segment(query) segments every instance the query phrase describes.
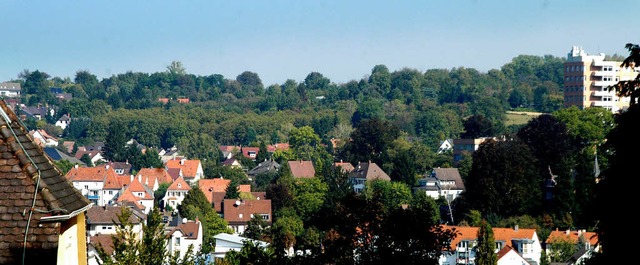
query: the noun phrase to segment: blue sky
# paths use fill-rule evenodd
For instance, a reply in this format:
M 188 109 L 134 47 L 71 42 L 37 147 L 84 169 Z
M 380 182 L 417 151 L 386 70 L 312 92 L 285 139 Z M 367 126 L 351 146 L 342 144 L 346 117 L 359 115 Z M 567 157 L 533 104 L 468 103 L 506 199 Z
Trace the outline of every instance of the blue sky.
M 461 67 L 474 68 L 482 72 L 499 68 L 518 55 L 549 55 L 565 57 L 573 45 L 582 46 L 588 53 L 627 54 L 624 45 L 629 42 L 640 43 L 640 33 L 633 12 L 640 9 L 640 1 L 628 0 L 604 1 L 583 0 L 507 1 L 458 0 L 416 1 L 216 1 L 162 1 L 84 1 L 0 0 L 0 81 L 14 80 L 23 69 L 43 71 L 53 76 L 74 78 L 76 71 L 87 70 L 101 79 L 129 71 L 151 73 L 164 71 L 172 61 L 181 61 L 188 72 L 198 75 L 222 74 L 226 78 L 233 79 L 245 70 L 258 74 L 266 86 L 291 79 L 300 82 L 311 72 L 318 72 L 338 84 L 368 76 L 375 65 L 384 63 L 392 72 L 406 67 L 420 70 Z

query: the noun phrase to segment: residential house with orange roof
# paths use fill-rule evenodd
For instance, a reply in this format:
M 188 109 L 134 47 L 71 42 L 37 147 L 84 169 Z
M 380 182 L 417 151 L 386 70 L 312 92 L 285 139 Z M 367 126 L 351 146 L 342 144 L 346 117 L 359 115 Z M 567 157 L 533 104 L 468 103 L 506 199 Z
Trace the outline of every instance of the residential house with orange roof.
M 541 243 L 538 237 L 535 229 L 524 229 L 516 227 L 512 228 L 493 228 L 494 237 L 496 245 L 495 253 L 497 253 L 505 247 L 510 247 L 526 260 L 529 264 L 540 264 L 542 249 Z M 444 225 L 444 229 L 455 229 L 458 235 L 451 241 L 450 246 L 453 251 L 447 251 L 440 259 L 440 264 L 475 264 L 475 256 L 476 258 L 475 248 L 477 244 L 477 235 L 479 228 L 475 227 L 452 226 Z
M 250 159 L 253 161 L 255 161 L 258 153 L 259 153 L 259 147 L 241 147 L 241 151 L 244 156 L 245 157 Z
M 288 150 L 290 147 L 289 143 L 278 143 L 271 145 L 267 145 L 267 150 L 269 153 L 273 153 L 279 150 Z
M 311 178 L 315 177 L 315 169 L 313 164 L 312 161 L 296 160 L 294 161 L 288 161 L 288 165 L 291 172 L 294 178 Z
M 181 177 L 179 177 L 168 187 L 165 196 L 163 200 L 165 208 L 169 206 L 175 210 L 173 211 L 177 211 L 177 206 L 180 205 L 191 188 L 187 182 Z
M 228 223 L 230 228 L 234 230 L 235 234 L 242 234 L 248 225 L 248 221 L 256 215 L 260 217 L 270 225 L 272 221 L 272 211 L 271 200 L 268 199 L 264 200 L 246 200 L 224 199 L 223 204 L 223 217 Z
M 146 186 L 142 184 L 138 178 L 134 178 L 130 184 L 123 192 L 118 198 L 118 202 L 134 202 L 146 215 L 153 209 L 154 205 L 154 195 L 153 190 Z
M 113 169 L 107 165 L 101 165 L 93 167 L 80 167 L 76 166 L 69 170 L 65 176 L 69 180 L 72 182 L 73 186 L 92 202 L 97 205 L 102 206 L 107 205 L 114 200 L 114 198 L 118 196 L 118 191 L 122 186 L 118 180 L 117 175 Z
M 549 257 L 555 253 L 552 252 L 559 251 L 554 249 L 554 244 L 572 243 L 573 244 L 583 244 L 583 246 L 577 248 L 580 250 L 572 256 L 574 264 L 581 264 L 582 261 L 590 257 L 595 252 L 599 252 L 600 250 L 597 233 L 593 232 L 588 232 L 585 230 L 578 230 L 574 231 L 568 230 L 560 230 L 556 229 L 550 233 L 545 243 L 545 251 L 548 257 Z
M 20 119 L 4 100 L 0 98 L 0 165 L 0 234 L 0 264 L 76 264 L 83 265 L 87 263 L 86 240 L 86 213 L 93 204 L 85 197 L 67 180 L 62 172 L 34 141 Z
M 185 256 L 188 250 L 189 246 L 193 246 L 193 254 L 201 250 L 203 239 L 203 229 L 202 224 L 196 217 L 196 221 L 189 221 L 179 224 L 174 228 L 167 234 L 167 250 L 170 255 L 178 254 L 181 260 Z
M 166 169 L 174 168 L 178 168 L 182 170 L 182 175 L 185 181 L 190 182 L 188 183 L 193 184 L 204 177 L 204 173 L 201 162 L 200 160 L 176 159 L 166 161 L 165 166 Z
M 236 153 L 240 152 L 240 148 L 239 146 L 227 145 L 220 145 L 219 148 L 222 153 L 225 160 L 227 159 L 231 159 L 235 153 Z
M 172 183 L 173 179 L 165 168 L 142 168 L 138 173 L 135 178 L 139 179 L 141 183 L 152 189 L 154 191 L 158 190 L 159 186 L 163 183 Z
M 372 162 L 361 162 L 349 173 L 348 177 L 353 186 L 353 188 L 356 193 L 360 193 L 364 189 L 366 181 L 370 181 L 378 179 L 386 181 L 390 181 L 391 179 L 376 163 Z
M 200 190 L 204 193 L 208 201 L 213 204 L 214 200 L 213 199 L 213 193 L 218 192 L 225 193 L 226 189 L 232 180 L 229 179 L 216 178 L 212 179 L 202 179 L 198 182 L 198 186 Z

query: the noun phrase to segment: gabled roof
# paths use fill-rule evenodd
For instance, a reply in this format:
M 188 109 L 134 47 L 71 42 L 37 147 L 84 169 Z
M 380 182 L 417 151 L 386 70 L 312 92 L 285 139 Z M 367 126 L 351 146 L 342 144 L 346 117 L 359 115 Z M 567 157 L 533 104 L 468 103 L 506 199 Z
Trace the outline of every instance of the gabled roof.
M 164 183 L 173 183 L 173 178 L 169 174 L 167 170 L 163 168 L 142 168 L 138 173 L 135 178 L 140 178 L 142 183 L 150 187 L 154 187 L 157 181 L 158 185 Z
M 593 232 L 579 231 L 560 231 L 556 229 L 550 233 L 545 243 L 549 244 L 553 244 L 555 241 L 559 240 L 574 243 L 578 243 L 579 237 L 581 236 L 590 243 L 591 246 L 594 246 L 598 244 L 598 238 L 597 233 Z
M 152 195 L 153 191 L 138 181 L 138 179 L 134 179 L 126 189 L 127 190 L 133 192 L 131 193 L 137 192 L 141 192 L 145 193 L 145 197 L 141 197 L 135 196 L 141 199 L 149 200 L 153 200 L 154 199 Z
M 309 161 L 298 160 L 294 161 L 288 161 L 288 164 L 292 174 L 294 178 L 311 178 L 315 177 L 315 170 L 312 161 Z
M 185 178 L 194 178 L 201 163 L 200 160 L 175 159 L 167 161 L 165 165 L 167 169 L 172 168 L 178 168 L 182 169 L 182 173 Z
M 118 203 L 127 202 L 131 202 L 139 209 L 144 210 L 146 207 L 140 204 L 138 201 L 143 199 L 133 195 L 133 193 L 128 189 L 127 189 L 118 197 L 117 201 Z
M 465 187 L 458 169 L 456 168 L 434 168 L 432 172 L 431 176 L 441 181 L 453 181 L 455 184 L 452 186 L 447 187 L 443 186 L 440 188 L 445 189 L 455 189 L 464 190 Z M 440 185 L 445 185 L 447 184 L 440 183 Z
M 278 150 L 288 150 L 290 147 L 289 143 L 277 143 L 273 145 L 268 145 L 267 147 L 267 151 L 272 153 Z
M 212 195 L 212 202 L 214 210 L 219 213 L 222 213 L 222 206 L 226 192 L 222 191 L 224 192 L 213 192 Z
M 108 168 L 104 165 L 100 165 L 92 167 L 74 167 L 70 170 L 69 170 L 65 176 L 71 181 L 90 181 L 103 182 L 107 177 L 109 175 L 118 176 L 112 168 Z
M 86 216 L 88 225 L 110 225 L 115 223 L 118 224 L 120 223 L 118 216 L 121 214 L 123 206 L 93 206 L 87 211 Z M 146 215 L 143 214 L 137 211 L 131 210 L 132 213 L 128 220 L 135 224 L 140 224 L 146 219 Z
M 508 264 L 528 265 L 530 264 L 528 260 L 521 256 L 512 246 L 506 245 L 501 249 L 500 249 L 496 255 L 497 255 L 497 265 Z
M 245 192 L 250 193 L 251 191 L 251 185 L 249 184 L 241 184 L 239 185 L 238 186 L 238 191 L 241 192 Z
M 255 159 L 255 157 L 259 152 L 259 147 L 242 147 L 241 149 L 242 153 L 246 158 Z M 254 155 L 255 156 L 251 157 L 250 153 L 252 152 Z
M 100 245 L 104 249 L 106 253 L 111 254 L 114 252 L 113 245 L 112 235 L 104 234 L 106 235 L 99 234 L 98 235 L 92 236 L 89 237 L 89 244 L 96 248 Z
M 281 167 L 282 166 L 275 161 L 273 160 L 267 160 L 262 162 L 261 162 L 255 167 L 247 172 L 247 175 L 251 176 L 255 176 L 259 174 L 271 172 L 277 172 Z
M 513 247 L 512 240 L 531 239 L 537 238 L 537 235 L 535 229 L 517 228 L 518 229 L 510 228 L 493 228 L 494 238 L 496 242 L 500 241 L 505 242 L 505 246 L 509 246 Z M 466 240 L 472 241 L 477 239 L 478 227 L 472 227 L 454 226 L 442 225 L 446 229 L 450 229 L 455 228 L 458 233 L 456 237 L 452 240 L 450 245 L 452 249 L 455 249 L 457 244 L 461 241 Z
M 59 235 L 61 228 L 60 222 L 64 222 L 87 210 L 92 205 L 90 201 L 82 195 L 55 165 L 51 159 L 45 155 L 43 149 L 36 145 L 19 119 L 15 114 L 6 104 L 5 100 L 0 100 L 0 165 L 0 221 L 0 263 L 20 263 L 24 238 L 23 234 L 28 224 L 29 237 L 27 239 L 27 248 L 25 253 L 28 260 L 47 259 L 55 258 L 57 251 L 59 237 L 54 235 Z
M 187 191 L 191 189 L 191 188 L 187 182 L 181 177 L 179 177 L 169 186 L 167 190 L 185 190 Z
M 228 185 L 230 184 L 231 180 L 229 179 L 216 178 L 214 179 L 200 179 L 198 182 L 198 186 L 201 191 L 205 194 L 205 196 L 210 203 L 213 203 L 213 193 L 216 192 L 220 192 L 224 193 L 225 192 Z
M 250 220 L 252 214 L 268 214 L 270 219 L 266 221 L 271 223 L 272 210 L 271 205 L 271 200 L 245 200 L 225 199 L 223 202 L 224 219 L 231 224 L 245 223 Z M 236 202 L 241 202 L 237 205 Z
M 0 90 L 7 91 L 11 91 L 20 92 L 21 90 L 21 85 L 20 83 L 10 82 L 4 82 L 0 83 Z
M 166 168 L 167 172 L 173 180 L 174 181 L 178 178 L 182 176 L 183 176 L 182 169 L 180 168 Z
M 391 180 L 389 176 L 375 163 L 371 162 L 360 162 L 349 174 L 349 178 L 359 178 L 369 180 L 379 179 L 384 180 L 390 181 Z
M 214 236 L 216 242 L 219 240 L 237 244 L 238 245 L 243 245 L 245 241 L 250 241 L 254 243 L 255 245 L 259 245 L 263 247 L 268 247 L 269 243 L 262 241 L 252 239 L 233 234 L 224 233 L 220 233 Z
M 182 235 L 182 237 L 189 239 L 197 239 L 199 236 L 199 229 L 201 224 L 200 222 L 196 220 L 197 221 L 189 221 L 185 223 L 182 223 L 176 226 L 172 231 L 168 233 L 169 236 L 173 236 L 173 235 L 176 231 L 180 231 Z

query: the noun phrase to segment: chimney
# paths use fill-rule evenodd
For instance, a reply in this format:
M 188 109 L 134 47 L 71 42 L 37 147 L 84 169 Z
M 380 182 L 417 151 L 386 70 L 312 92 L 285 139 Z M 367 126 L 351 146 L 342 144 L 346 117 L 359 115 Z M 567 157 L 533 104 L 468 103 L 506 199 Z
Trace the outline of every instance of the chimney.
M 142 175 L 138 175 L 138 180 L 141 184 L 142 182 Z
M 130 182 L 132 182 L 134 178 L 134 175 L 130 175 Z
M 568 234 L 566 235 L 570 234 L 570 229 L 568 228 L 565 232 L 565 234 Z
M 514 226 L 514 231 L 516 231 L 517 232 L 519 228 L 519 226 L 517 225 Z
M 183 157 L 180 161 L 180 165 L 184 165 L 186 159 L 184 158 Z
M 106 168 L 108 170 L 109 168 L 109 164 L 106 164 L 105 166 L 105 170 Z
M 78 169 L 79 165 L 77 164 L 75 164 L 74 168 L 75 166 L 75 169 Z

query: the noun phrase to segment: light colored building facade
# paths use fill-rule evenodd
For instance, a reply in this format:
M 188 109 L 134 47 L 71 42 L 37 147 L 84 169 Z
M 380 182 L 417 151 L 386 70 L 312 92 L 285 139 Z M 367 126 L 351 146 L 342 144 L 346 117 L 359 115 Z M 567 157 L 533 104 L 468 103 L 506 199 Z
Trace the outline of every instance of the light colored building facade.
M 196 253 L 201 250 L 203 239 L 203 228 L 201 223 L 197 219 L 194 221 L 189 221 L 180 224 L 175 228 L 167 234 L 167 250 L 169 254 L 173 255 L 178 254 L 182 260 L 188 252 L 189 246 L 193 246 L 191 252 Z
M 605 54 L 591 55 L 586 53 L 581 47 L 573 46 L 571 51 L 568 53 L 566 62 L 564 64 L 564 107 L 576 106 L 581 109 L 592 107 L 602 107 L 615 113 L 629 106 L 630 99 L 626 97 L 621 98 L 616 95 L 615 91 L 609 91 L 608 87 L 613 85 L 620 81 L 631 80 L 637 76 L 640 69 L 622 68 L 620 66 L 622 62 L 616 61 L 605 61 Z

